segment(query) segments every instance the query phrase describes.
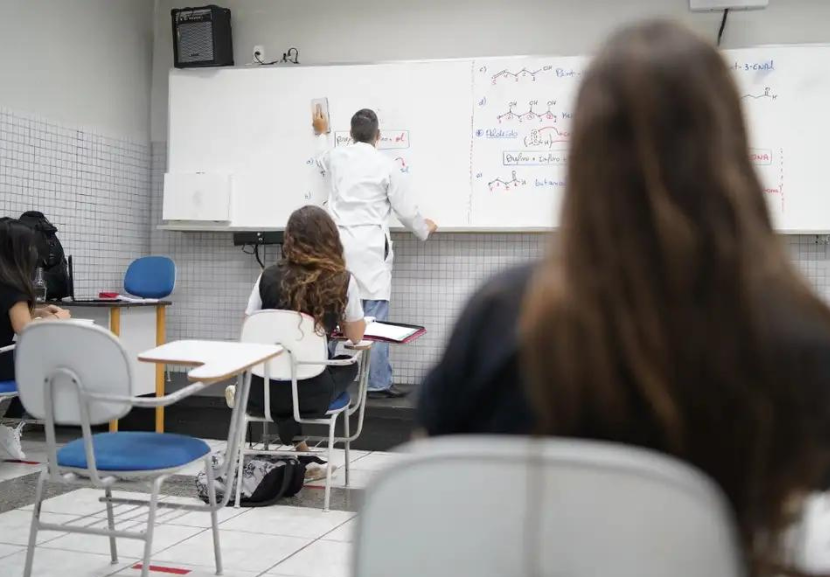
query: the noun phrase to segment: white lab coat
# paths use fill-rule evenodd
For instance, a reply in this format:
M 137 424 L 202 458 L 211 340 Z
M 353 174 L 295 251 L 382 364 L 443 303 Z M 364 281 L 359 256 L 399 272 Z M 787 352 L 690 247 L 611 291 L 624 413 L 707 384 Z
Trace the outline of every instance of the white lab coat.
M 402 224 L 421 240 L 427 240 L 429 233 L 428 226 L 411 197 L 406 176 L 392 160 L 368 144 L 361 143 L 330 149 L 326 134 L 318 137 L 319 153 L 317 157 L 317 164 L 326 180 L 328 193 L 327 208 L 339 229 L 347 267 L 357 281 L 361 300 L 389 300 L 391 295 L 391 275 L 394 256 L 388 223 L 392 210 Z

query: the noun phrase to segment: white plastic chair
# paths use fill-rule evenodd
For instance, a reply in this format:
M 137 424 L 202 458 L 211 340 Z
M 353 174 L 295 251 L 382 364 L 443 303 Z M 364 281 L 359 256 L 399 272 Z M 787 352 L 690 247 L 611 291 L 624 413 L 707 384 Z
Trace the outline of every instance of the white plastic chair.
M 238 449 L 238 466 L 237 479 L 241 481 L 245 455 L 261 454 L 283 456 L 317 455 L 317 452 L 305 453 L 301 452 L 246 448 L 246 435 L 249 422 L 273 422 L 270 407 L 270 380 L 289 381 L 292 388 L 294 421 L 301 424 L 327 425 L 329 430 L 327 437 L 305 436 L 305 440 L 327 442 L 327 469 L 325 489 L 324 510 L 328 511 L 330 506 L 332 466 L 332 451 L 336 443 L 343 443 L 345 450 L 345 485 L 349 485 L 350 445 L 362 432 L 367 392 L 369 359 L 371 344 L 365 342 L 353 347 L 355 354 L 349 359 L 329 360 L 327 338 L 314 330 L 314 319 L 310 316 L 292 311 L 278 310 L 264 310 L 253 313 L 244 320 L 241 335 L 241 342 L 272 344 L 278 344 L 285 348 L 285 353 L 265 364 L 253 368 L 252 373 L 264 379 L 264 418 L 246 413 Z M 303 417 L 299 399 L 299 388 L 304 380 L 318 376 L 329 366 L 346 366 L 360 363 L 358 379 L 359 385 L 357 399 L 353 401 L 348 392 L 335 399 L 324 417 L 316 418 Z M 344 437 L 336 437 L 334 431 L 340 414 L 344 415 Z M 350 434 L 350 416 L 359 412 L 356 433 Z M 242 482 L 237 482 L 235 506 L 240 507 Z
M 31 323 L 21 334 L 17 348 L 16 374 L 21 400 L 27 412 L 44 421 L 48 454 L 48 465 L 41 473 L 37 487 L 24 576 L 31 576 L 38 530 L 44 530 L 109 536 L 112 563 L 117 563 L 116 537 L 145 541 L 141 577 L 148 577 L 156 512 L 159 507 L 211 513 L 216 571 L 222 573 L 217 511 L 229 502 L 230 490 L 220 504 L 216 501 L 209 447 L 204 441 L 187 436 L 159 433 L 127 432 L 92 434 L 91 427 L 122 418 L 135 406 L 150 407 L 167 406 L 206 387 L 204 383 L 194 383 L 170 395 L 157 398 L 133 397 L 131 365 L 125 350 L 115 336 L 100 327 L 68 322 Z M 89 484 L 104 491 L 108 529 L 83 526 L 45 523 L 40 520 L 44 485 L 47 481 L 66 485 L 85 486 Z M 205 461 L 210 505 L 187 505 L 158 502 L 162 485 L 167 478 L 189 464 L 201 459 Z M 113 506 L 119 503 L 149 507 L 146 532 L 116 530 Z M 114 498 L 111 492 L 114 487 L 124 485 L 149 487 L 150 500 Z M 57 448 L 55 424 L 81 426 L 82 438 Z M 235 447 L 239 433 L 239 412 L 235 411 L 229 433 L 228 446 Z M 235 451 L 229 450 L 219 474 L 224 475 L 235 469 Z M 247 398 L 249 376 L 243 383 L 242 397 Z
M 380 475 L 367 491 L 358 524 L 354 560 L 356 577 L 454 577 L 465 574 L 486 577 L 554 575 L 581 577 L 600 575 L 619 577 L 739 577 L 745 574 L 731 513 L 719 488 L 700 472 L 676 460 L 654 453 L 625 446 L 581 441 L 507 437 L 469 436 L 422 441 L 408 446 L 409 456 Z

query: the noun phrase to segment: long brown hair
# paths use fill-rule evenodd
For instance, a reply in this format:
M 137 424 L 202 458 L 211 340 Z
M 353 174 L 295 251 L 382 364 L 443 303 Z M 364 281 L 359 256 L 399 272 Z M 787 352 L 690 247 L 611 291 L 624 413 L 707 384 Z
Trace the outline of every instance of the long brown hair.
M 720 484 L 733 505 L 747 552 L 759 552 L 772 563 L 777 553 L 768 551 L 788 521 L 787 508 L 798 493 L 809 489 L 828 461 L 821 437 L 830 375 L 830 359 L 824 360 L 830 341 L 830 313 L 793 269 L 772 227 L 759 179 L 750 164 L 746 132 L 736 86 L 722 58 L 713 47 L 683 27 L 665 22 L 649 22 L 625 29 L 611 38 L 594 60 L 583 81 L 576 106 L 560 232 L 530 287 L 520 327 L 531 401 L 537 409 L 541 434 L 589 437 L 644 446 L 672 454 L 701 468 Z
M 316 206 L 305 206 L 292 213 L 286 226 L 282 258 L 279 264 L 283 270 L 281 288 L 283 298 L 289 308 L 298 312 L 304 312 L 314 317 L 316 330 L 324 333 L 327 318 L 332 314 L 339 323 L 345 312 L 349 274 L 346 270 L 342 245 L 337 227 L 325 210 Z

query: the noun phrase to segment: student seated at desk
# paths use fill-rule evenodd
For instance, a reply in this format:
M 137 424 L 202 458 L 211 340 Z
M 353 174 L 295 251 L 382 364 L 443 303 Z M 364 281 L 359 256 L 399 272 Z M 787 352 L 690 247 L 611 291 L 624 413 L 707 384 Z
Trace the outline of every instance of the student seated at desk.
M 482 356 L 476 346 L 500 346 L 510 354 L 515 374 L 497 373 L 496 390 L 525 388 L 534 433 L 624 443 L 664 452 L 696 466 L 719 484 L 733 507 L 750 576 L 784 574 L 772 568 L 784 563 L 783 533 L 799 510 L 803 496 L 819 486 L 830 461 L 830 311 L 795 270 L 772 226 L 761 184 L 752 165 L 738 92 L 730 72 L 715 48 L 686 29 L 673 24 L 654 22 L 631 27 L 615 35 L 597 56 L 583 80 L 575 109 L 561 229 L 550 252 L 527 282 L 501 283 L 483 290 L 461 322 L 479 324 L 483 337 L 466 325 L 455 330 L 466 335 L 427 382 L 420 416 L 429 434 L 481 431 L 488 423 L 475 417 L 476 411 L 493 412 L 488 388 L 464 379 L 465 368 L 473 375 Z M 524 300 L 516 318 L 506 319 L 508 342 L 498 342 L 506 326 L 490 323 L 495 312 L 481 304 Z
M 16 219 L 5 217 L 0 219 L 0 348 L 13 344 L 15 336 L 27 325 L 35 319 L 56 319 L 69 318 L 68 312 L 55 306 L 35 307 L 35 294 L 32 280 L 37 264 L 34 231 Z M 18 459 L 25 458 L 21 448 L 20 437 L 22 430 L 22 422 L 16 429 L 0 425 L 0 446 L 12 457 Z M 0 382 L 15 380 L 14 357 L 13 352 L 0 353 Z M 22 405 L 14 398 L 5 416 L 11 418 L 18 418 L 23 415 Z
M 363 338 L 365 327 L 364 314 L 356 281 L 346 269 L 338 230 L 330 216 L 321 207 L 307 206 L 296 211 L 290 216 L 285 231 L 282 258 L 279 263 L 265 269 L 253 288 L 246 311 L 247 316 L 262 309 L 291 310 L 311 315 L 320 334 L 331 335 L 339 324 L 344 335 L 355 344 Z M 299 398 L 302 414 L 311 417 L 324 415 L 333 400 L 340 396 L 357 377 L 358 364 L 347 366 L 329 366 L 319 376 L 302 381 L 299 387 Z M 293 403 L 290 382 L 272 381 L 270 389 L 271 415 L 278 419 L 280 440 L 289 445 L 295 437 L 301 434 L 300 425 L 293 420 Z M 264 414 L 264 390 L 262 377 L 253 376 L 248 407 L 249 412 Z M 303 451 L 309 450 L 303 443 L 296 448 Z

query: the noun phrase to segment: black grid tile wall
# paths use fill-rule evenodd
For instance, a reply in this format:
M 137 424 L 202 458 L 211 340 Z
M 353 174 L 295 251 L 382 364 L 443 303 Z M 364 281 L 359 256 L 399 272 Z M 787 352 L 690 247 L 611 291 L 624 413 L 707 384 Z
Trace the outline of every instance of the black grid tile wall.
M 150 252 L 150 148 L 147 144 L 117 139 L 80 128 L 59 125 L 38 117 L 0 108 L 0 215 L 17 217 L 26 210 L 41 210 L 59 228 L 58 234 L 67 255 L 73 255 L 76 275 L 76 296 L 91 297 L 102 291 L 122 291 L 124 271 L 132 260 Z

